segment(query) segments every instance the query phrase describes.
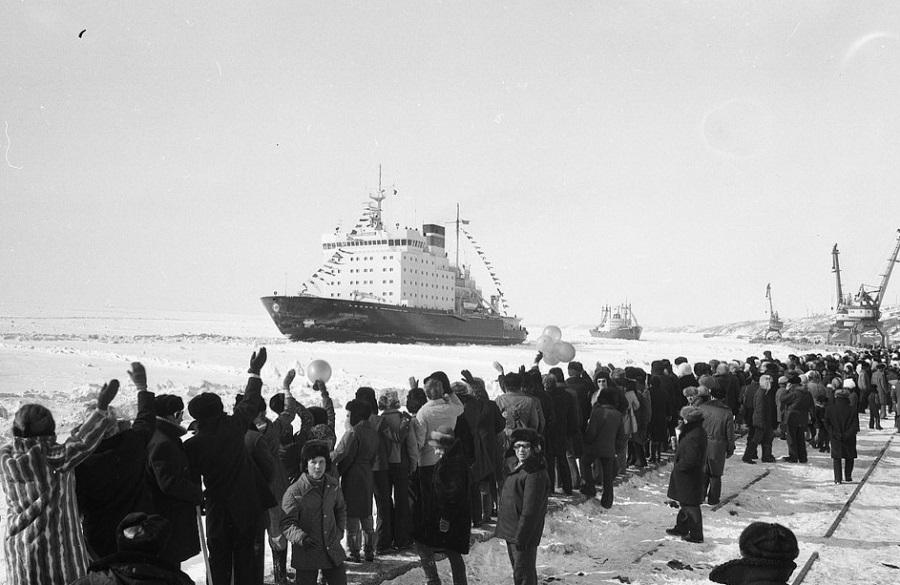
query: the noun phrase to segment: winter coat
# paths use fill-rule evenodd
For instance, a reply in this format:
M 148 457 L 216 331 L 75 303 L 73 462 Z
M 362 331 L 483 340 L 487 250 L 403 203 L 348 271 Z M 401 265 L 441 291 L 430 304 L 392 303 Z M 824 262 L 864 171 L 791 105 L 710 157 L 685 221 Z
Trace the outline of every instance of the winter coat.
M 232 415 L 224 414 L 196 421 L 196 434 L 184 443 L 193 482 L 198 483 L 202 480 L 206 488 L 205 495 L 207 518 L 207 540 L 228 536 L 212 532 L 209 526 L 225 526 L 224 522 L 213 521 L 208 518 L 227 514 L 234 526 L 244 529 L 260 524 L 268 503 L 261 498 L 260 481 L 252 460 L 245 447 L 245 435 L 257 413 L 260 400 L 261 380 L 257 377 L 252 377 L 248 380 L 243 400 L 236 405 Z
M 74 581 L 71 585 L 194 585 L 193 579 L 183 572 L 177 569 L 175 565 L 158 557 L 138 552 L 127 551 L 113 554 L 102 558 L 91 564 L 87 575 Z
M 643 445 L 647 438 L 649 423 L 652 417 L 652 409 L 649 394 L 649 390 L 645 389 L 640 389 L 635 393 L 639 402 L 639 407 L 636 413 L 637 425 L 637 430 L 632 436 L 630 440 L 634 443 Z
M 877 369 L 872 373 L 871 382 L 873 389 L 877 392 L 879 399 L 881 405 L 885 405 L 890 403 L 890 389 L 884 370 Z
M 372 505 L 374 493 L 374 478 L 372 466 L 381 443 L 378 434 L 372 427 L 368 420 L 362 420 L 345 432 L 335 449 L 333 457 L 333 463 L 340 473 L 342 488 L 348 516 L 354 518 L 364 518 L 372 516 Z
M 471 520 L 470 516 L 468 463 L 461 443 L 457 438 L 453 444 L 434 466 L 428 493 L 419 495 L 420 500 L 415 507 L 413 536 L 416 541 L 437 549 L 448 549 L 463 554 L 468 554 L 471 531 Z M 440 532 L 440 519 L 448 520 L 450 525 L 447 532 Z
M 709 476 L 720 477 L 724 472 L 725 460 L 733 454 L 735 449 L 735 437 L 734 418 L 729 406 L 717 399 L 711 399 L 697 406 L 703 413 L 702 425 L 707 435 L 707 453 L 706 460 Z
M 677 416 L 679 411 L 687 402 L 678 383 L 678 379 L 671 375 L 667 374 L 660 374 L 660 387 L 669 397 L 669 404 L 670 410 L 667 414 L 669 420 Z
M 635 392 L 630 390 L 625 392 L 625 398 L 627 402 L 627 406 L 625 411 L 623 420 L 624 424 L 624 432 L 627 438 L 636 433 L 638 429 L 637 418 L 636 414 L 640 407 L 640 403 Z
M 590 457 L 597 458 L 614 457 L 616 453 L 616 445 L 625 440 L 623 415 L 614 406 L 606 404 L 595 404 L 592 410 L 587 430 L 584 436 L 585 453 Z
M 701 421 L 684 424 L 681 429 L 681 433 L 676 449 L 673 467 L 666 496 L 684 505 L 690 505 L 699 506 L 704 500 L 704 472 L 706 465 L 707 437 Z
M 13 442 L 0 448 L 0 475 L 7 502 L 6 532 L 4 540 L 4 549 L 7 566 L 6 578 L 9 585 L 65 585 L 87 573 L 89 559 L 83 536 L 75 489 L 74 469 L 88 457 L 101 441 L 105 431 L 115 422 L 108 418 L 105 411 L 94 411 L 71 435 L 63 444 L 56 443 L 55 436 L 14 438 Z
M 469 474 L 470 480 L 474 483 L 481 481 L 495 472 L 497 465 L 498 451 L 496 439 L 497 433 L 503 430 L 505 421 L 497 406 L 489 401 L 483 401 L 471 395 L 460 395 L 464 408 L 463 415 L 472 436 L 473 456 Z
M 764 432 L 776 429 L 777 425 L 776 414 L 776 403 L 775 398 L 776 390 L 773 386 L 766 390 L 760 387 L 756 392 L 754 398 L 753 423 L 754 427 Z
M 267 511 L 268 521 L 267 529 L 270 537 L 275 538 L 281 535 L 280 526 L 283 516 L 283 511 L 280 505 L 285 491 L 289 485 L 287 469 L 283 463 L 280 455 L 284 441 L 293 437 L 293 430 L 292 423 L 300 407 L 299 403 L 290 395 L 286 395 L 284 409 L 274 420 L 264 418 L 256 424 L 256 430 L 261 434 L 261 446 L 267 451 L 266 461 L 271 463 L 271 471 L 267 478 L 268 486 L 274 501 Z M 301 426 L 311 426 L 312 416 L 303 409 L 304 414 L 307 418 Z
M 580 422 L 578 428 L 582 432 L 586 429 L 591 409 L 591 404 L 590 399 L 595 389 L 589 381 L 582 376 L 574 376 L 566 379 L 565 383 L 567 390 L 575 400 L 577 410 L 580 417 Z
M 783 413 L 783 420 L 789 427 L 805 427 L 809 422 L 811 416 L 813 416 L 814 402 L 812 397 L 808 390 L 801 385 L 794 385 L 786 391 L 782 397 Z
M 668 440 L 668 430 L 667 425 L 671 415 L 672 407 L 670 394 L 664 388 L 662 384 L 658 387 L 649 389 L 651 408 L 651 415 L 648 430 L 650 440 L 656 442 L 663 442 Z
M 755 401 L 757 393 L 761 391 L 759 384 L 755 380 L 744 387 L 741 400 L 740 414 L 743 421 L 748 427 L 754 426 L 753 419 L 754 415 Z
M 448 426 L 455 429 L 457 419 L 464 411 L 463 405 L 457 396 L 452 394 L 448 402 L 441 398 L 430 400 L 416 413 L 416 420 L 420 423 L 416 426 L 417 440 L 419 451 L 419 467 L 434 466 L 438 459 L 428 441 L 431 433 L 442 426 Z M 521 395 L 529 401 L 534 401 L 535 399 Z
M 506 429 L 510 431 L 516 428 L 532 428 L 541 433 L 545 423 L 539 399 L 520 392 L 506 392 L 496 398 L 495 402 L 500 409 L 506 422 Z
M 715 374 L 714 379 L 718 381 L 719 386 L 724 395 L 724 404 L 731 410 L 733 415 L 738 415 L 740 408 L 740 395 L 741 387 L 739 379 L 733 374 L 729 372 L 725 374 Z
M 252 427 L 245 432 L 244 441 L 246 450 L 251 462 L 255 483 L 261 506 L 267 511 L 267 518 L 270 522 L 268 526 L 270 536 L 278 536 L 278 527 L 271 525 L 271 516 L 268 512 L 274 507 L 278 506 L 279 501 L 272 492 L 271 485 L 278 465 L 276 458 L 269 449 L 262 435 Z M 280 514 L 276 514 L 276 516 L 280 521 Z
M 569 439 L 574 433 L 579 432 L 579 426 L 580 422 L 577 411 L 575 401 L 564 386 L 556 386 L 547 392 L 552 402 L 555 421 L 546 438 L 545 451 L 556 456 L 565 456 Z
M 381 441 L 386 444 L 387 461 L 389 465 L 404 464 L 407 470 L 411 470 L 415 468 L 418 462 L 419 450 L 416 441 L 416 436 L 413 419 L 409 414 L 396 409 L 384 409 L 381 415 L 379 432 Z
M 829 434 L 831 455 L 833 459 L 853 459 L 857 458 L 856 437 L 859 430 L 859 424 L 858 413 L 846 397 L 838 396 L 833 403 L 826 406 L 823 423 Z
M 146 472 L 147 446 L 155 428 L 154 393 L 141 390 L 138 394 L 138 412 L 132 427 L 105 438 L 85 461 L 75 469 L 76 489 L 86 543 L 93 559 L 117 553 L 115 530 L 123 518 L 131 512 L 153 513 L 151 496 Z
M 346 527 L 347 513 L 342 491 L 336 478 L 327 472 L 319 481 L 312 481 L 306 472 L 286 490 L 282 502 L 282 507 L 285 513 L 282 522 L 282 530 L 288 541 L 292 543 L 292 567 L 299 570 L 324 569 L 335 567 L 343 563 L 346 557 L 341 544 Z
M 683 390 L 688 387 L 697 387 L 699 384 L 697 378 L 692 374 L 681 376 L 676 379 L 676 384 L 678 397 L 679 397 L 677 410 L 679 411 L 684 406 L 688 404 L 686 398 L 683 394 Z
M 543 458 L 538 454 L 534 454 L 521 464 L 513 457 L 507 462 L 507 472 L 501 491 L 495 536 L 515 545 L 521 550 L 537 547 L 541 541 L 549 496 L 551 488 L 549 478 Z
M 147 473 L 151 498 L 155 512 L 168 520 L 170 524 L 170 536 L 160 555 L 164 559 L 179 563 L 191 558 L 200 552 L 200 544 L 195 512 L 195 507 L 200 504 L 202 499 L 201 486 L 191 480 L 187 456 L 181 438 L 187 431 L 176 423 L 163 418 L 158 418 L 155 431 L 147 446 Z

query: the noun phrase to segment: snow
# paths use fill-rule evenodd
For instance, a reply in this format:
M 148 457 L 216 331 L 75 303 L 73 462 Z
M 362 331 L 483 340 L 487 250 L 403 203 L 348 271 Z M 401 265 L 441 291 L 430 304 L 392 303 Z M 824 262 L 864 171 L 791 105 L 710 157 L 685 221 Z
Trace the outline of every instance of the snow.
M 359 385 L 406 390 L 409 375 L 421 379 L 436 370 L 445 370 L 453 381 L 464 367 L 488 381 L 489 392 L 496 393 L 494 360 L 508 369 L 531 363 L 542 325 L 530 325 L 531 343 L 513 347 L 292 343 L 281 337 L 262 311 L 254 316 L 187 313 L 82 312 L 54 315 L 0 316 L 0 436 L 9 438 L 12 414 L 25 402 L 39 402 L 51 408 L 62 430 L 77 424 L 104 381 L 116 377 L 124 384 L 114 404 L 128 414 L 134 411 L 135 394 L 126 372 L 132 360 L 146 365 L 151 390 L 177 394 L 186 399 L 202 391 L 218 391 L 227 405 L 243 389 L 250 352 L 265 344 L 270 357 L 262 373 L 265 397 L 273 394 L 287 369 L 324 358 L 334 369 L 328 387 L 338 406 L 347 403 Z M 824 536 L 858 484 L 833 485 L 830 457 L 812 450 L 808 465 L 780 463 L 749 465 L 738 460 L 744 445 L 740 441 L 737 455 L 728 461 L 723 482 L 723 498 L 740 491 L 735 499 L 718 509 L 703 506 L 705 543 L 692 545 L 665 535 L 664 529 L 673 525 L 676 511 L 665 503 L 669 467 L 634 476 L 617 488 L 614 508 L 604 511 L 596 500 L 566 505 L 548 516 L 538 560 L 539 575 L 544 582 L 560 580 L 569 585 L 610 582 L 674 584 L 704 582 L 712 566 L 739 556 L 737 538 L 751 520 L 777 521 L 793 529 L 801 543 L 796 574 L 814 551 L 820 553 L 804 584 L 866 583 L 889 584 L 900 582 L 900 559 L 900 512 L 893 497 L 900 480 L 900 440 L 893 440 L 832 537 Z M 753 344 L 727 337 L 703 338 L 697 334 L 645 331 L 643 341 L 593 340 L 584 327 L 563 327 L 563 339 L 576 345 L 578 359 L 588 367 L 597 362 L 646 367 L 654 359 L 684 355 L 690 360 L 745 358 L 768 349 L 781 358 L 794 351 L 786 346 Z M 475 545 L 466 559 L 470 582 L 510 583 L 512 579 L 504 541 L 492 540 Z M 893 434 L 893 421 L 884 421 L 884 431 L 861 431 L 854 479 L 859 482 Z M 293 386 L 299 398 L 309 404 L 315 395 L 300 376 Z M 195 558 L 185 568 L 199 584 L 205 579 L 202 560 Z M 391 581 L 397 585 L 422 582 L 422 571 L 415 569 Z M 785 442 L 776 440 L 776 457 L 786 454 Z M 446 561 L 439 564 L 446 582 L 451 582 Z M 769 474 L 745 490 L 740 489 L 768 470 Z M 4 582 L 5 566 L 0 569 L 0 583 Z M 868 414 L 860 422 L 867 427 Z

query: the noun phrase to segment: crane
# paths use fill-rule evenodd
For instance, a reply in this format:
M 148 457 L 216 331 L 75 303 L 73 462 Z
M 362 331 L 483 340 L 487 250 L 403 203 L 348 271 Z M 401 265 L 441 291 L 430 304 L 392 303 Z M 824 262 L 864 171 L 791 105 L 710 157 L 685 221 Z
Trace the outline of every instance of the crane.
M 832 271 L 835 275 L 836 289 L 836 298 L 835 319 L 829 331 L 828 337 L 829 341 L 840 331 L 847 331 L 849 335 L 849 344 L 858 345 L 863 334 L 875 331 L 880 336 L 882 347 L 887 343 L 886 335 L 880 323 L 881 315 L 881 304 L 900 250 L 900 229 L 897 229 L 897 240 L 892 254 L 888 259 L 887 266 L 881 277 L 881 282 L 877 288 L 861 284 L 857 293 L 853 295 L 849 294 L 845 297 L 843 293 L 840 272 L 838 244 L 833 247 L 832 254 L 833 262 Z
M 782 337 L 781 331 L 783 328 L 783 322 L 779 317 L 778 313 L 774 311 L 773 306 L 771 290 L 771 284 L 768 282 L 766 290 L 766 297 L 769 302 L 769 318 L 768 329 L 765 335 L 765 339 L 781 339 Z

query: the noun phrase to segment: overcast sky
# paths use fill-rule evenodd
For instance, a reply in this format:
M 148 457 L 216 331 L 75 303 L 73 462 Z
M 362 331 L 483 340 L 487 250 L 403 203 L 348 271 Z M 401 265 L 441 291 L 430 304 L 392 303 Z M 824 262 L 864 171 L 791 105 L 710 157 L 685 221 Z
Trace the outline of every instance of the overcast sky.
M 835 298 L 830 251 L 839 242 L 846 287 L 877 283 L 900 226 L 900 9 L 896 2 L 296 2 L 240 2 L 64 3 L 8 0 L 0 8 L 0 198 L 0 308 L 8 314 L 76 308 L 178 309 L 252 314 L 263 310 L 258 298 L 275 290 L 297 290 L 321 262 L 320 236 L 340 223 L 351 227 L 383 164 L 385 181 L 400 193 L 385 202 L 391 220 L 411 225 L 452 220 L 457 202 L 494 266 L 513 310 L 530 322 L 596 323 L 603 303 L 629 299 L 643 325 L 701 324 L 765 318 L 767 281 L 783 318 L 830 310 Z M 900 297 L 900 274 L 885 293 L 888 305 Z

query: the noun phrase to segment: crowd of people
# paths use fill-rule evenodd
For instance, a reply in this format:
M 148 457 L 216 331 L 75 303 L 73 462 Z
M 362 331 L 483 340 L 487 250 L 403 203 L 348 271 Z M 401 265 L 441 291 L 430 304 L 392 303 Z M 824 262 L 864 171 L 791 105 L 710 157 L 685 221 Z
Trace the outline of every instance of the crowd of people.
M 185 404 L 179 396 L 149 392 L 145 368 L 135 361 L 128 373 L 138 394 L 136 418 L 123 421 L 112 404 L 120 389 L 116 379 L 105 384 L 81 423 L 62 444 L 57 441 L 54 417 L 43 405 L 26 404 L 14 415 L 13 442 L 0 449 L 0 474 L 8 504 L 5 552 L 10 584 L 119 583 L 126 573 L 130 583 L 191 583 L 180 564 L 202 552 L 211 584 L 262 584 L 268 547 L 276 583 L 345 585 L 347 563 L 372 563 L 381 555 L 408 549 L 417 552 L 428 585 L 439 585 L 436 554 L 449 558 L 454 585 L 464 585 L 472 528 L 496 521 L 495 535 L 506 541 L 514 584 L 537 585 L 537 556 L 550 494 L 579 491 L 609 509 L 615 504 L 614 480 L 628 470 L 661 462 L 668 451 L 673 462 L 667 496 L 679 511 L 669 534 L 693 543 L 704 541 L 701 504 L 718 504 L 727 460 L 734 454 L 736 433 L 748 433 L 742 463 L 775 462 L 772 446 L 777 437 L 788 442 L 786 463 L 807 464 L 807 447 L 832 454 L 835 484 L 852 479 L 860 414 L 868 410 L 870 429 L 892 416 L 898 432 L 898 355 L 879 350 L 773 358 L 769 352 L 739 360 L 690 363 L 685 357 L 652 361 L 649 369 L 597 364 L 589 371 L 576 360 L 542 373 L 540 352 L 532 364 L 508 372 L 497 362 L 499 395 L 491 399 L 484 380 L 464 369 L 458 382 L 438 370 L 420 381 L 412 377 L 402 405 L 400 391 L 360 387 L 345 407 L 348 418 L 339 426 L 325 382 L 317 379 L 318 405 L 304 405 L 290 393 L 295 371 L 288 371 L 280 390 L 264 401 L 260 373 L 268 358 L 264 347 L 251 355 L 247 385 L 227 414 L 220 395 L 204 391 L 186 404 L 192 423 L 184 427 Z M 749 526 L 740 549 L 778 557 L 782 571 L 795 557 L 770 542 L 792 542 L 779 525 Z M 744 559 L 713 574 L 727 581 Z

